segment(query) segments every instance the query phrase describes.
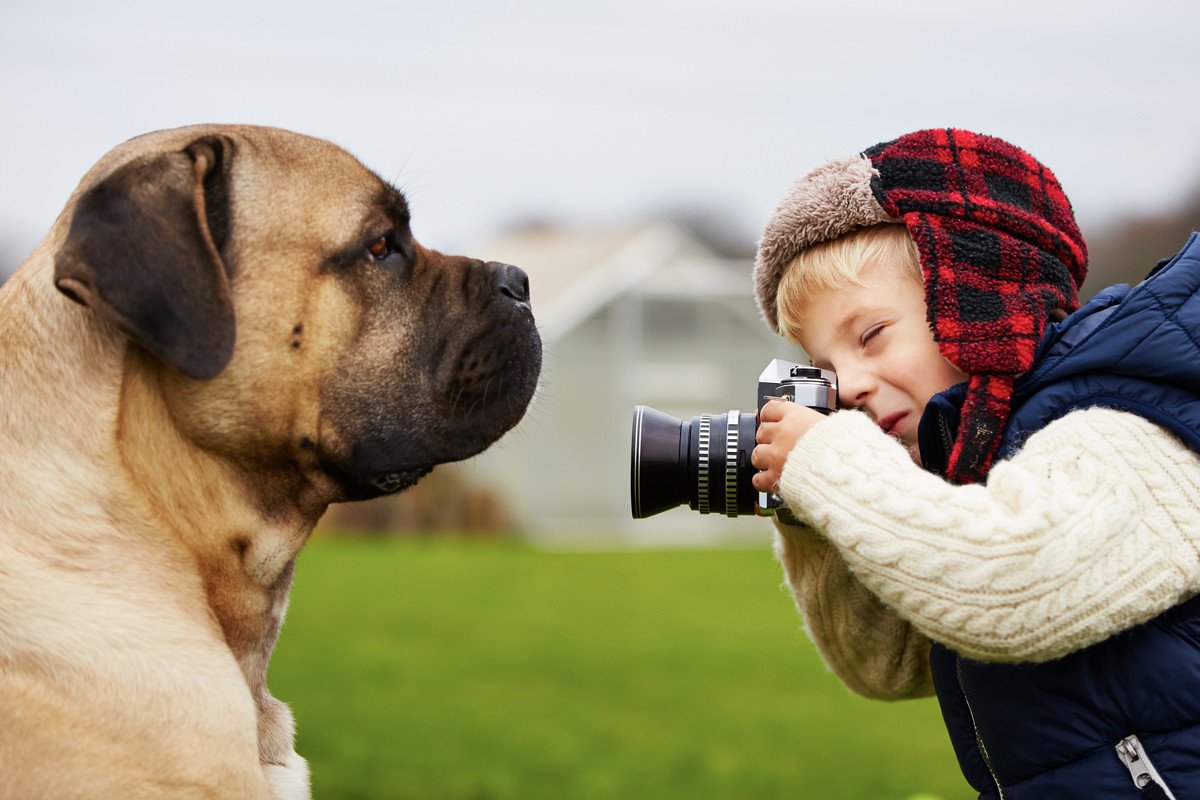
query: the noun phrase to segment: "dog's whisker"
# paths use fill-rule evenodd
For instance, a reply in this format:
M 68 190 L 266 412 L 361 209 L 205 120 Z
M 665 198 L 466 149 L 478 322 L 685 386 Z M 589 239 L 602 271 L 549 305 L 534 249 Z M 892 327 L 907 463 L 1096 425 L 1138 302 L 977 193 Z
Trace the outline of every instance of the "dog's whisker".
M 457 408 L 460 399 L 465 389 L 466 383 L 462 383 L 452 402 L 450 416 L 453 417 Z

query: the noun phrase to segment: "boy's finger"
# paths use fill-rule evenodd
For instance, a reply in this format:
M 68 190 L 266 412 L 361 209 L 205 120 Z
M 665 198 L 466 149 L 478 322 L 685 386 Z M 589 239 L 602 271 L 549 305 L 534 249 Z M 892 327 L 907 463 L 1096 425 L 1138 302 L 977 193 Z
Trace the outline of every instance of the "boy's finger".
M 752 449 L 750 460 L 752 466 L 759 470 L 766 470 L 769 466 L 769 449 L 765 444 L 761 444 Z
M 789 404 L 787 401 L 771 400 L 766 403 L 760 413 L 760 420 L 763 422 L 776 422 L 782 420 L 785 412 Z

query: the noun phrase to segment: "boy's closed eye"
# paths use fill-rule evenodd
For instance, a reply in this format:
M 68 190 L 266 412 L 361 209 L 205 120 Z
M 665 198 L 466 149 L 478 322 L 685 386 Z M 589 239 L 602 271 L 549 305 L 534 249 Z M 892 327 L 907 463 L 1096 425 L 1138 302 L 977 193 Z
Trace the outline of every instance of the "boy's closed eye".
M 861 346 L 865 347 L 881 333 L 887 326 L 886 324 L 882 323 L 870 327 L 864 331 L 860 338 L 860 342 Z

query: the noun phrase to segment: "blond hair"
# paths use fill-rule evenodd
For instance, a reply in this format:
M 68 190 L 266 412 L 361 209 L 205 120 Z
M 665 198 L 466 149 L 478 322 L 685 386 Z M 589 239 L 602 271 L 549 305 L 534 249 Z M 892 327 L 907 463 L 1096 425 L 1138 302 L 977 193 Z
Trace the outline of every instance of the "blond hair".
M 918 251 L 903 224 L 886 223 L 858 229 L 848 234 L 810 246 L 789 262 L 782 275 L 776 297 L 776 308 L 780 331 L 794 342 L 812 297 L 818 290 L 839 289 L 854 285 L 863 285 L 862 274 L 865 267 L 874 263 L 893 265 L 919 282 L 922 278 Z

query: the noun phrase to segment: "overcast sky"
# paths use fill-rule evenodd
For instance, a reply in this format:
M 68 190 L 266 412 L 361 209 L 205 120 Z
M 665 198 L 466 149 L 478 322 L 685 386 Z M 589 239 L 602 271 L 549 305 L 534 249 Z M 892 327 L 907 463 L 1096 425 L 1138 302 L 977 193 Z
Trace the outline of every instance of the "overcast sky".
M 410 193 L 416 237 L 439 250 L 466 247 L 515 221 L 537 218 L 583 223 L 624 222 L 670 208 L 716 212 L 750 243 L 794 176 L 828 158 L 848 154 L 910 130 L 933 126 L 968 127 L 1012 140 L 1049 164 L 1065 185 L 1087 234 L 1120 214 L 1168 207 L 1200 184 L 1200 104 L 1197 99 L 1199 13 L 1195 2 L 873 2 L 831 3 L 676 0 L 391 3 L 357 0 L 321 3 L 218 0 L 201 4 L 144 0 L 6 3 L 0 14 L 0 245 L 27 252 L 47 229 L 82 173 L 112 145 L 144 131 L 198 122 L 246 122 L 286 127 L 334 140 Z

